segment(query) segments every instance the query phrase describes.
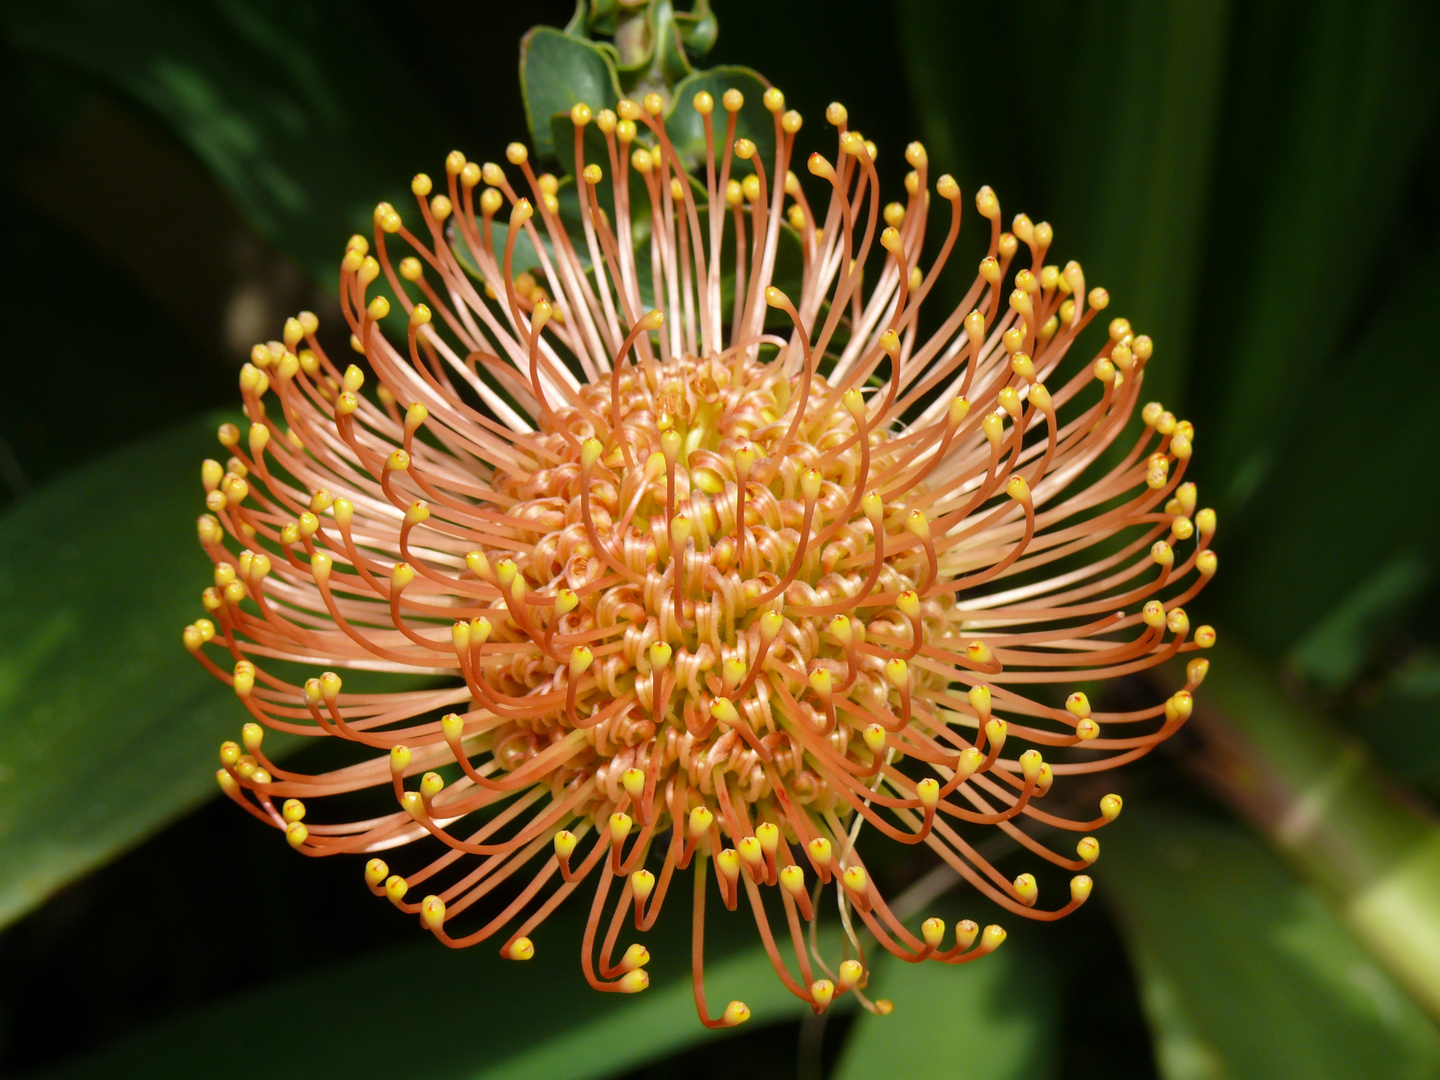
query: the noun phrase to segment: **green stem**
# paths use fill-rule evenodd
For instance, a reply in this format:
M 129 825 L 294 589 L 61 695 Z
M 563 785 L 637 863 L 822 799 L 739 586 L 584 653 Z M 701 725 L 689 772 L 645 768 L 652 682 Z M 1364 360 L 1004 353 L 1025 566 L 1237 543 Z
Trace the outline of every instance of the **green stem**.
M 1440 824 L 1375 768 L 1364 745 L 1292 699 L 1245 649 L 1231 641 L 1210 651 L 1211 671 L 1196 698 L 1196 727 L 1209 753 L 1198 765 L 1206 778 L 1235 809 L 1252 821 L 1303 874 L 1327 889 L 1356 936 L 1432 1015 L 1440 1019 Z

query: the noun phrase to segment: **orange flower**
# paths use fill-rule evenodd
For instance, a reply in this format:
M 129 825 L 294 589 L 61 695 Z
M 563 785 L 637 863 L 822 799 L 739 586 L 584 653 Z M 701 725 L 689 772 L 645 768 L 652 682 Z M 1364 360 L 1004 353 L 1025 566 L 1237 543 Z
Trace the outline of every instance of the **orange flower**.
M 585 977 L 597 990 L 643 990 L 647 949 L 615 950 L 625 919 L 649 929 L 680 870 L 692 869 L 696 1003 L 706 1025 L 732 1025 L 749 1016 L 739 1001 L 712 1016 L 702 990 L 703 923 L 712 870 L 725 907 L 749 906 L 779 978 L 818 1010 L 866 982 L 855 916 L 883 947 L 906 959 L 962 963 L 995 949 L 1005 931 L 928 919 L 915 932 L 888 907 L 860 854 L 874 836 L 931 848 L 981 893 L 1011 914 L 1054 920 L 1085 902 L 1092 882 L 1075 875 L 1064 903 L 1044 908 L 1032 874 L 1007 881 L 974 847 L 975 832 L 997 825 L 1046 864 L 1079 873 L 1099 856 L 1092 831 L 1120 813 L 1120 798 L 1106 795 L 1093 820 L 1071 821 L 1039 808 L 1058 777 L 1099 771 L 1141 757 L 1185 722 L 1207 661 L 1191 659 L 1184 688 L 1151 709 L 1098 714 L 1072 686 L 1138 671 L 1214 641 L 1182 608 L 1215 570 L 1214 518 L 1184 481 L 1194 430 L 1153 403 L 1129 452 L 1105 454 L 1136 407 L 1153 344 L 1116 318 L 1092 360 L 1065 365 L 1071 346 L 1109 300 L 1074 264 L 1046 264 L 1053 229 L 1018 215 L 1008 233 L 990 188 L 975 195 L 989 247 L 963 300 L 936 313 L 926 300 L 955 247 L 965 201 L 951 176 L 933 181 L 945 228 L 933 262 L 924 260 L 932 181 L 924 147 L 909 145 L 906 202 L 881 205 L 873 148 L 832 104 L 837 157 L 809 156 L 810 193 L 790 170 L 801 119 L 773 89 L 774 158 L 735 136 L 740 93 L 693 98 L 710 149 L 691 178 L 668 136 L 658 95 L 597 113 L 574 107 L 577 198 L 567 206 L 553 175 L 535 175 L 523 145 L 508 148 L 509 169 L 448 156 L 444 191 L 417 175 L 418 230 L 382 203 L 372 242 L 353 236 L 342 261 L 340 301 L 368 373 L 326 355 L 312 314 L 287 321 L 282 341 L 257 346 L 240 379 L 251 429 L 221 428 L 229 466 L 206 461 L 200 539 L 217 569 L 185 645 L 234 690 L 256 721 L 222 751 L 221 788 L 306 855 L 367 854 L 367 884 L 452 947 L 498 937 L 503 956 L 525 960 L 544 918 L 582 883 L 593 897 L 580 956 Z M 265 728 L 343 741 L 360 749 L 357 762 L 313 777 L 274 765 L 261 748 Z M 821 887 L 834 885 L 854 953 L 833 969 L 803 945 Z M 354 694 L 329 670 L 297 686 L 270 661 L 430 676 L 425 688 Z M 1026 833 L 1082 833 L 1072 858 Z M 767 889 L 794 945 L 788 960 L 769 925 Z M 589 124 L 604 136 L 605 161 L 584 160 Z M 391 313 L 408 317 L 403 343 L 381 332 Z M 519 246 L 534 253 L 538 275 L 514 272 Z M 775 284 L 792 253 L 793 298 Z

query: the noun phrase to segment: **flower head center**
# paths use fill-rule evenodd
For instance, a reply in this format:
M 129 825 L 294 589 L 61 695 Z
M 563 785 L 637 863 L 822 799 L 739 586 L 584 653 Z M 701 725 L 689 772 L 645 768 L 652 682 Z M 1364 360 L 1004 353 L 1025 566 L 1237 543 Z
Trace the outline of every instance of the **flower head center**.
M 703 358 L 687 356 L 624 368 L 613 385 L 621 426 L 609 430 L 594 418 L 613 416 L 611 386 L 582 387 L 579 404 L 548 413 L 540 438 L 561 462 L 550 470 L 508 477 L 499 487 L 517 499 L 510 516 L 523 522 L 506 554 L 536 598 L 569 588 L 579 600 L 557 623 L 554 641 L 599 641 L 574 711 L 594 751 L 573 764 L 613 790 L 597 792 L 593 812 L 605 815 L 620 797 L 624 771 L 638 768 L 665 784 L 683 770 L 686 785 L 709 793 L 721 774 L 759 800 L 781 783 L 803 802 L 831 806 L 835 797 L 787 726 L 798 722 L 827 737 L 838 755 L 855 753 L 863 726 L 835 722 L 833 702 L 889 718 L 901 712 L 901 690 L 866 634 L 918 645 L 928 620 L 908 617 L 897 605 L 905 595 L 917 610 L 926 557 L 918 546 L 875 546 L 876 526 L 896 532 L 907 511 L 895 492 L 875 488 L 900 459 L 884 426 L 868 422 L 865 407 L 820 376 L 785 379 L 780 364 L 733 356 Z M 569 654 L 556 650 L 506 674 L 516 696 L 563 684 Z M 550 745 L 554 719 L 545 714 L 496 735 L 508 745 L 507 770 Z M 511 619 L 491 639 L 524 642 L 526 629 Z M 843 613 L 869 598 L 868 626 Z M 585 466 L 586 440 L 601 442 L 599 459 Z M 939 603 L 929 602 L 931 626 L 944 626 Z M 770 676 L 761 695 L 752 692 L 762 669 Z M 640 709 L 616 708 L 629 699 Z

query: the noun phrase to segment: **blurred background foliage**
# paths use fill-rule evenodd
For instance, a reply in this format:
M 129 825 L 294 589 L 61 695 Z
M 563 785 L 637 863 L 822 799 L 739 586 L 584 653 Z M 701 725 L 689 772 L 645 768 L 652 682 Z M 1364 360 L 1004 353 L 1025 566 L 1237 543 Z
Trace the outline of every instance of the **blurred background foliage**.
M 1095 902 L 1059 925 L 1014 925 L 1004 950 L 970 969 L 881 965 L 875 985 L 901 1005 L 891 1017 L 802 1016 L 740 926 L 720 930 L 713 996 L 745 995 L 756 1019 L 720 1037 L 692 1022 L 681 917 L 656 927 L 652 989 L 632 1001 L 591 994 L 573 969 L 574 912 L 560 918 L 531 966 L 441 949 L 358 887 L 356 866 L 296 859 L 274 836 L 211 798 L 214 745 L 239 723 L 234 705 L 179 645 L 206 574 L 191 537 L 201 498 L 195 475 L 249 348 L 302 306 L 330 314 L 342 240 L 454 146 L 482 160 L 527 130 L 515 60 L 527 27 L 568 22 L 571 4 L 284 0 L 9 0 L 0 10 L 5 264 L 12 266 L 0 426 L 0 901 L 0 1073 L 29 1076 L 424 1075 L 437 1078 L 750 1076 L 1069 1077 L 1440 1077 L 1440 660 L 1440 362 L 1429 290 L 1440 270 L 1440 7 L 1423 0 L 972 3 L 968 1 L 724 3 L 708 64 L 745 64 L 767 75 L 816 126 L 831 98 L 880 146 L 881 183 L 896 189 L 903 143 L 918 135 L 967 192 L 990 182 L 1007 210 L 1056 223 L 1060 244 L 1158 346 L 1146 389 L 1197 425 L 1193 478 L 1219 515 L 1221 571 L 1193 612 L 1222 635 L 1190 726 L 1121 781 L 1129 811 L 1106 835 Z M 911 902 L 964 906 L 925 865 L 888 868 Z

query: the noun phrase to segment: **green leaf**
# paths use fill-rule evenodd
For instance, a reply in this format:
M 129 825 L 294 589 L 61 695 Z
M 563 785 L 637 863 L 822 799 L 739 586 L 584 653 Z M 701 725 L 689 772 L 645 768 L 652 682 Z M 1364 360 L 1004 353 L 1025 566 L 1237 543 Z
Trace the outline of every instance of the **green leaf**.
M 691 72 L 692 68 L 685 50 L 687 32 L 699 29 L 701 43 L 713 43 L 716 27 L 714 18 L 705 10 L 686 16 L 684 24 L 678 21 L 671 0 L 648 0 L 645 4 L 622 3 L 616 7 L 607 2 L 598 6 L 590 26 L 613 39 L 599 46 L 615 59 L 616 72 L 626 96 L 637 100 L 651 92 L 665 93 L 668 88 Z
M 591 5 L 590 0 L 575 0 L 575 9 L 562 31 L 568 35 L 582 39 L 586 38 L 587 23 Z
M 1157 342 L 1156 359 L 1146 371 L 1146 395 L 1170 399 L 1183 385 L 1196 313 L 1206 225 L 1205 207 L 1217 148 L 1217 129 L 1228 71 L 1230 4 L 1153 4 L 1140 0 L 1121 0 L 1071 7 L 973 9 L 939 0 L 902 0 L 898 14 L 908 62 L 904 72 L 924 128 L 933 168 L 954 173 L 971 192 L 982 182 L 994 185 L 1007 216 L 1021 210 L 1048 218 L 1056 229 L 1055 259 L 1081 261 L 1089 284 L 1106 286 L 1112 297 L 1112 315 L 1123 315 Z M 996 86 L 956 76 L 969 68 L 984 70 L 986 41 L 1022 42 L 1027 62 L 1047 75 L 1005 84 L 999 124 L 977 124 L 975 118 L 996 107 Z
M 1284 1076 L 1345 1080 L 1359 1076 L 1425 1079 L 1440 1072 L 1440 1032 L 1389 976 L 1374 964 L 1312 888 L 1295 879 L 1268 850 L 1234 825 L 1153 806 L 1145 808 L 1144 821 L 1107 832 L 1100 879 L 1118 910 L 1140 977 L 1143 1003 L 1155 1029 L 1158 1063 L 1167 1080 L 1270 1078 Z
M 867 992 L 894 999 L 895 1011 L 886 1017 L 863 1013 L 857 1018 L 835 1073 L 836 1080 L 864 1080 L 887 1075 L 913 1080 L 944 1080 L 961 1075 L 997 1080 L 1040 1080 L 1055 1075 L 1054 1045 L 1058 1036 L 1059 1004 L 1058 979 L 1035 976 L 1049 966 L 1047 960 L 1012 939 L 994 954 L 960 967 L 928 962 L 910 965 L 876 949 L 877 961 Z
M 623 20 L 628 20 L 637 17 L 632 5 L 624 3 L 624 0 L 587 0 L 577 0 L 577 12 L 567 27 L 567 32 L 583 34 L 588 31 L 605 36 L 613 36 Z M 587 15 L 582 16 L 579 8 L 582 4 L 590 9 Z
M 1350 726 L 1361 734 L 1390 771 L 1401 779 L 1416 785 L 1436 800 L 1440 800 L 1440 723 L 1435 722 L 1440 713 L 1440 655 L 1427 649 L 1410 656 L 1389 673 L 1378 687 L 1371 688 L 1350 720 Z
M 1318 624 L 1311 626 L 1289 652 L 1285 663 L 1320 689 L 1334 692 L 1348 687 L 1385 643 L 1385 629 L 1422 599 L 1435 574 L 1433 563 L 1414 551 L 1401 551 L 1381 564 L 1334 605 Z
M 652 953 L 650 988 L 635 996 L 591 991 L 578 970 L 578 945 L 588 901 L 576 897 L 536 934 L 536 957 L 523 965 L 501 959 L 492 944 L 450 951 L 431 939 L 307 975 L 279 982 L 140 1032 L 92 1057 L 43 1075 L 50 1080 L 99 1076 L 116 1079 L 190 1074 L 200 1060 L 209 1080 L 251 1080 L 257 1059 L 249 1053 L 216 1051 L 225 1038 L 248 1032 L 265 1032 L 264 1055 L 291 1076 L 399 1076 L 419 1070 L 430 1080 L 582 1080 L 614 1076 L 683 1047 L 726 1039 L 731 1032 L 706 1030 L 695 1016 L 691 986 L 688 903 L 678 897 L 650 933 L 636 936 Z M 747 914 L 721 911 L 708 914 L 706 992 L 713 1009 L 737 997 L 749 1003 L 753 1018 L 743 1028 L 795 1019 L 811 1011 L 777 981 Z M 390 1019 L 379 1018 L 387 1002 L 404 1004 Z
M 297 256 L 321 281 L 335 281 L 344 238 L 354 231 L 370 232 L 372 209 L 382 198 L 413 207 L 407 178 L 427 163 L 437 166 L 453 141 L 398 66 L 392 52 L 361 11 L 348 9 L 341 15 L 317 5 L 231 0 L 206 5 L 149 0 L 121 5 L 88 0 L 16 0 L 0 7 L 0 25 L 15 45 L 75 70 L 149 107 L 204 162 L 256 228 L 283 249 Z
M 768 164 L 773 163 L 775 154 L 774 117 L 765 107 L 762 98 L 770 84 L 762 75 L 744 66 L 721 65 L 692 74 L 675 85 L 670 111 L 665 117 L 666 131 L 677 153 L 692 168 L 705 162 L 705 139 L 703 118 L 693 108 L 694 95 L 707 90 L 714 98 L 715 108 L 712 118 L 713 135 L 717 165 L 724 152 L 728 116 L 720 101 L 727 89 L 738 89 L 744 96 L 744 103 L 736 116 L 736 138 L 748 138 L 757 146 L 757 158 Z M 748 173 L 748 167 L 737 161 L 732 168 L 732 177 L 739 179 Z M 772 192 L 776 177 L 766 176 Z
M 718 34 L 718 20 L 711 9 L 710 0 L 694 0 L 690 12 L 675 12 L 673 17 L 685 47 L 696 54 L 707 54 L 713 46 Z
M 11 265 L 23 265 L 36 287 L 26 295 L 25 317 L 11 320 L 6 339 L 12 355 L 26 360 L 7 365 L 4 394 L 0 396 L 0 497 L 6 504 L 110 448 L 132 440 L 138 432 L 154 431 L 235 395 L 234 365 L 209 362 L 202 351 L 177 343 L 179 327 L 127 276 L 96 260 L 94 249 L 39 213 L 19 213 L 5 235 L 0 259 Z M 73 393 L 77 385 L 105 387 L 101 393 Z M 97 265 L 105 265 L 103 289 L 94 287 Z M 117 372 L 146 372 L 145 377 L 116 377 Z M 104 348 L 77 347 L 78 342 L 103 342 Z M 144 328 L 144 332 L 115 333 L 116 327 Z M 57 422 L 57 407 L 62 401 L 64 422 Z M 156 341 L 167 343 L 157 356 Z
M 1408 236 L 1414 205 L 1404 196 L 1417 162 L 1430 148 L 1440 104 L 1440 67 L 1431 62 L 1440 44 L 1440 8 L 1420 0 L 1325 0 L 1308 6 L 1302 20 L 1284 0 L 1245 5 L 1239 14 L 1232 111 L 1220 149 L 1225 167 L 1216 185 L 1214 292 L 1226 315 L 1209 321 L 1199 346 L 1207 357 L 1208 423 L 1200 425 L 1205 471 L 1228 485 L 1223 507 L 1233 510 L 1257 498 L 1260 478 L 1298 467 L 1283 445 L 1287 436 L 1325 431 L 1293 398 L 1297 390 L 1326 386 L 1344 398 L 1369 381 L 1368 368 L 1327 375 L 1350 327 L 1362 318 L 1397 239 Z
M 1238 531 L 1244 543 L 1236 543 L 1223 515 L 1218 541 L 1222 569 L 1204 603 L 1224 605 L 1224 618 L 1256 646 L 1272 655 L 1294 648 L 1312 676 L 1328 664 L 1336 665 L 1320 679 L 1336 690 L 1347 684 L 1376 647 L 1384 644 L 1384 629 L 1402 619 L 1423 597 L 1426 583 L 1435 579 L 1439 557 L 1430 539 L 1440 528 L 1440 494 L 1434 479 L 1440 471 L 1440 426 L 1430 420 L 1440 412 L 1440 351 L 1432 340 L 1420 341 L 1397 366 L 1394 329 L 1429 304 L 1429 284 L 1440 271 L 1440 247 L 1421 253 L 1402 286 L 1388 293 L 1343 363 L 1343 389 L 1328 379 L 1299 380 L 1291 389 L 1287 410 L 1306 417 L 1305 428 L 1268 444 L 1282 452 L 1285 466 L 1260 481 Z M 1396 385 L 1375 373 L 1402 370 L 1403 404 L 1397 404 Z M 1277 583 L 1283 583 L 1283 617 L 1277 617 Z M 1376 463 L 1393 463 L 1394 471 L 1383 471 L 1377 484 Z M 1383 422 L 1399 408 L 1399 422 Z
M 1440 825 L 1371 763 L 1363 747 L 1287 692 L 1271 671 L 1222 627 L 1216 645 L 1208 652 L 1212 666 L 1200 694 L 1201 723 L 1209 753 L 1202 764 L 1211 783 L 1267 836 L 1277 852 L 1331 899 L 1357 940 L 1434 1016 L 1440 1017 Z
M 1089 280 L 1110 290 L 1114 310 L 1156 341 L 1156 360 L 1146 370 L 1146 396 L 1172 403 L 1185 387 L 1198 311 L 1210 188 L 1224 94 L 1229 74 L 1231 3 L 1155 4 L 1135 0 L 1103 10 L 1088 8 L 1080 32 L 1085 51 L 1073 57 L 1072 93 L 1091 122 L 1055 124 L 1055 223 L 1069 253 L 1085 265 Z M 1104 61 L 1118 52 L 1131 60 L 1118 65 Z
M 651 60 L 652 77 L 659 76 L 662 85 L 670 86 L 692 73 L 693 69 L 685 50 L 685 44 L 670 0 L 655 0 L 650 9 L 650 21 L 657 54 Z
M 203 509 L 198 464 L 214 446 L 217 417 L 205 417 L 116 452 L 53 483 L 0 518 L 0 641 L 0 712 L 5 718 L 5 738 L 0 747 L 0 848 L 7 871 L 0 883 L 0 924 L 15 919 L 69 880 L 111 858 L 214 793 L 215 749 L 224 733 L 238 728 L 243 710 L 182 648 L 180 630 L 202 614 L 198 595 L 206 582 L 206 563 L 195 538 L 195 518 Z M 276 736 L 266 750 L 282 750 L 292 741 Z
M 595 110 L 614 107 L 621 94 L 614 67 L 604 51 L 595 45 L 552 27 L 538 26 L 527 33 L 521 43 L 520 75 L 525 104 L 526 119 L 535 154 L 539 159 L 569 161 L 569 147 L 557 148 L 552 137 L 552 116 L 569 111 L 575 104 L 583 102 Z

